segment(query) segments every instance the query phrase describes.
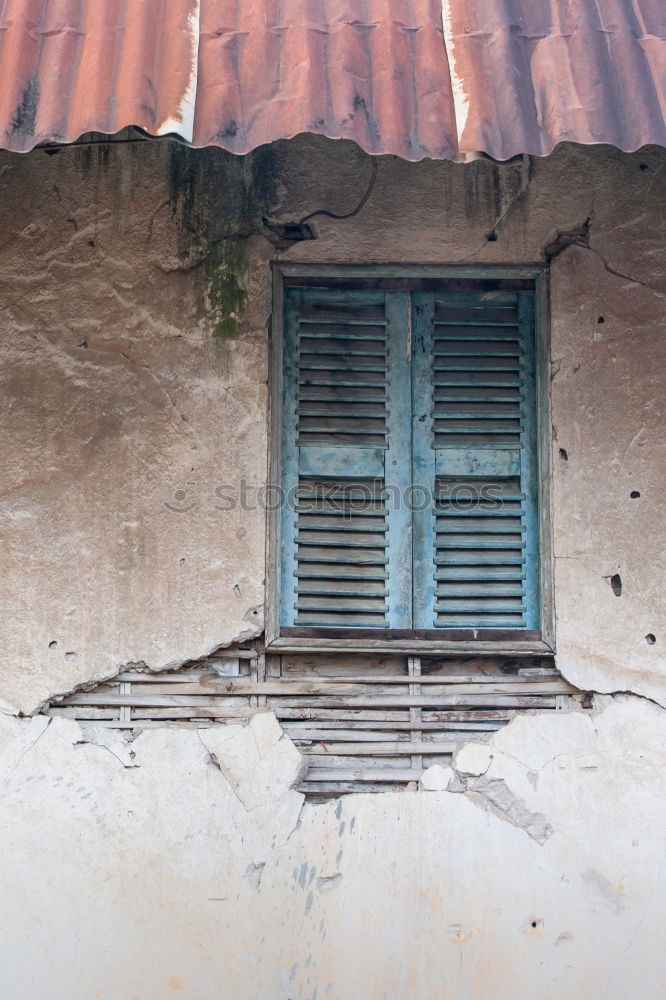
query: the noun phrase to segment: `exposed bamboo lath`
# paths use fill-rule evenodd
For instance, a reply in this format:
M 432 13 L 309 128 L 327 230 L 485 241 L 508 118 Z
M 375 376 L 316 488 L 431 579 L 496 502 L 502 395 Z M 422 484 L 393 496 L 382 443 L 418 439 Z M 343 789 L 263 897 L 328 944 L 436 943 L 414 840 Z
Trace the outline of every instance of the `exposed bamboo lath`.
M 111 728 L 135 733 L 154 726 L 204 727 L 218 723 L 243 722 L 259 709 L 272 709 L 289 737 L 309 759 L 309 770 L 299 789 L 313 796 L 359 791 L 397 790 L 417 781 L 425 768 L 436 762 L 447 762 L 459 743 L 494 732 L 520 713 L 548 713 L 589 706 L 588 696 L 565 682 L 548 658 L 450 658 L 365 655 L 358 654 L 267 656 L 260 650 L 246 647 L 231 650 L 177 671 L 157 673 L 125 671 L 109 682 L 70 695 L 48 707 L 48 714 L 77 719 L 84 728 Z

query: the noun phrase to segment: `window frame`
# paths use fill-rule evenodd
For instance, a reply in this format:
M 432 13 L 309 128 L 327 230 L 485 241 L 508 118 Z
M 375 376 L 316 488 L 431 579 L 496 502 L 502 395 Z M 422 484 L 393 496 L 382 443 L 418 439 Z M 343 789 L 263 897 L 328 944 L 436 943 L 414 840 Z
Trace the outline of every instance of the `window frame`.
M 275 260 L 272 264 L 273 286 L 272 314 L 269 330 L 269 383 L 268 424 L 269 444 L 268 483 L 278 485 L 282 480 L 282 424 L 284 289 L 289 285 L 314 287 L 335 284 L 381 285 L 411 290 L 445 284 L 452 280 L 485 280 L 528 281 L 533 283 L 535 299 L 535 330 L 537 461 L 539 484 L 540 624 L 537 638 L 519 638 L 521 630 L 507 630 L 507 637 L 495 638 L 487 635 L 454 639 L 413 630 L 386 632 L 376 636 L 359 629 L 357 635 L 336 636 L 333 629 L 299 629 L 300 635 L 282 634 L 280 624 L 280 510 L 267 509 L 265 641 L 267 651 L 285 653 L 310 652 L 375 652 L 518 656 L 555 653 L 554 617 L 551 486 L 550 349 L 548 268 L 546 264 L 464 266 L 460 265 L 327 263 L 294 263 Z

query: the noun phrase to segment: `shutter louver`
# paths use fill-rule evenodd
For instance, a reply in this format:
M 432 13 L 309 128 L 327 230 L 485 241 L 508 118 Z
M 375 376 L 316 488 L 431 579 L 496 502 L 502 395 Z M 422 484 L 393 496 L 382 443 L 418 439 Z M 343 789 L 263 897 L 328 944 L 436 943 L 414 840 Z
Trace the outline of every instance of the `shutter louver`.
M 392 604 L 388 567 L 392 543 L 387 498 L 386 456 L 391 447 L 389 392 L 391 313 L 395 311 L 394 297 L 379 291 L 287 290 L 285 345 L 285 394 L 283 419 L 284 485 L 287 496 L 282 518 L 282 625 L 348 628 L 389 628 Z
M 415 563 L 423 580 L 429 563 L 435 584 L 421 588 L 415 578 L 415 627 L 459 629 L 533 629 L 538 627 L 538 592 L 534 331 L 531 296 L 518 293 L 452 293 L 416 296 L 415 393 L 415 466 L 434 495 L 431 509 L 415 515 Z
M 300 477 L 297 508 L 296 557 L 296 625 L 322 625 L 344 627 L 386 627 L 386 562 L 386 515 L 383 485 L 373 480 L 358 480 L 352 483 L 338 479 L 325 480 L 319 477 Z M 373 516 L 368 516 L 368 503 L 372 504 Z

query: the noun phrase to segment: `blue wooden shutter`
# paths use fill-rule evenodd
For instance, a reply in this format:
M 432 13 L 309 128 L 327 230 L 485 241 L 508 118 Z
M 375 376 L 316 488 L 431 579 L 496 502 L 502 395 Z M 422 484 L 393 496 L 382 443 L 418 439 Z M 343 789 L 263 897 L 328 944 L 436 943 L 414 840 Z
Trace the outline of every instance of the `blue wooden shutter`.
M 434 501 L 414 511 L 414 627 L 460 629 L 539 629 L 538 497 L 533 296 L 521 293 L 479 293 L 419 293 L 414 295 L 413 432 L 414 481 L 430 491 Z
M 287 288 L 285 312 L 282 460 L 284 497 L 281 520 L 281 623 L 282 627 L 377 628 L 411 628 L 411 531 L 409 510 L 394 498 L 402 498 L 410 477 L 411 399 L 409 360 L 409 294 L 397 292 Z

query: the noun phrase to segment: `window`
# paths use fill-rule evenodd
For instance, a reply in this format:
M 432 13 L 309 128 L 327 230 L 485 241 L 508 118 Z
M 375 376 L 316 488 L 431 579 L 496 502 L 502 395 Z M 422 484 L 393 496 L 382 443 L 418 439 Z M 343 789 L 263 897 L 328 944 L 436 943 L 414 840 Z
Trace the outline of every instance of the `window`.
M 505 643 L 548 649 L 543 510 L 545 491 L 540 491 L 538 342 L 536 317 L 537 283 L 534 276 L 432 279 L 389 279 L 367 268 L 362 278 L 285 276 L 280 383 L 281 432 L 274 464 L 279 475 L 281 504 L 274 528 L 280 543 L 274 562 L 277 593 L 273 608 L 273 638 L 280 641 L 341 639 L 349 643 L 405 641 L 499 648 Z

